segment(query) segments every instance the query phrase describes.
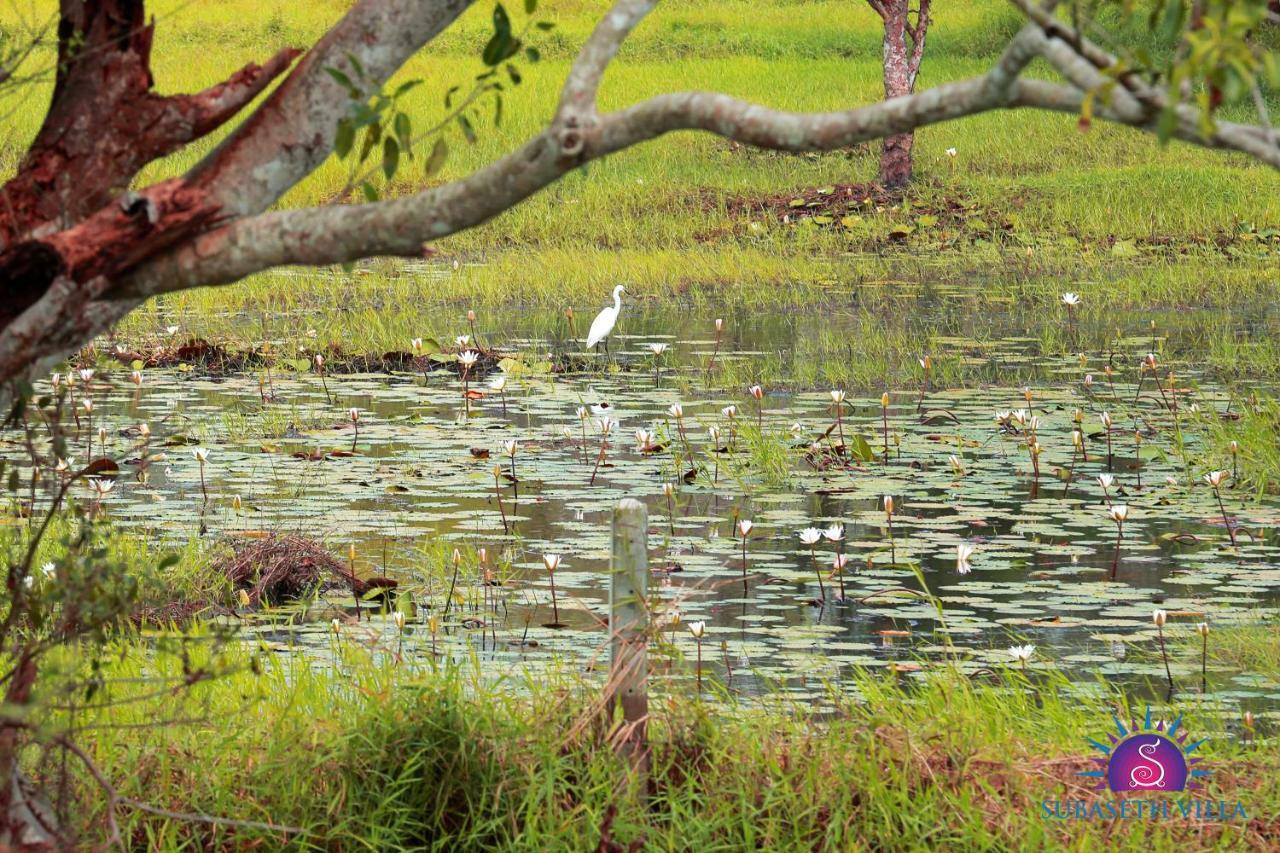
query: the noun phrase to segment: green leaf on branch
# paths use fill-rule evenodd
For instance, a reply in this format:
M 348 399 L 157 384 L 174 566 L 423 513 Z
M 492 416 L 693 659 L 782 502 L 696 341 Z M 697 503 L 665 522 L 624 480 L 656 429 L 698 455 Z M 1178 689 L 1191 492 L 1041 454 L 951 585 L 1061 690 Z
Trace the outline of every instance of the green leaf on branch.
M 447 159 L 449 151 L 447 141 L 440 137 L 435 143 L 425 165 L 425 173 L 429 177 L 440 171 Z
M 335 140 L 335 152 L 340 159 L 345 159 L 349 154 L 354 144 L 355 134 L 355 129 L 353 123 L 348 119 L 343 118 L 338 124 Z
M 466 115 L 458 115 L 457 122 L 464 136 L 469 144 L 475 144 L 477 137 L 471 122 Z
M 400 147 L 394 136 L 389 136 L 384 139 L 383 146 L 382 167 L 385 177 L 389 180 L 393 178 L 398 168 L 400 156 Z
M 411 126 L 411 119 L 408 114 L 401 112 L 397 112 L 393 120 L 393 127 L 395 135 L 402 150 L 407 154 L 411 154 L 412 137 Z

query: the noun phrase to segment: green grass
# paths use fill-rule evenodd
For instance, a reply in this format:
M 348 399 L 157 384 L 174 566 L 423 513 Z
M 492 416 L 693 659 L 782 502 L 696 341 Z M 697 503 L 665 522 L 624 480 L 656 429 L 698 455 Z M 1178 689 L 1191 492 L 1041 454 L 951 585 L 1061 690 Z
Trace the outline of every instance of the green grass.
M 1008 673 L 978 682 L 944 674 L 911 686 L 886 672 L 854 671 L 841 686 L 859 695 L 821 716 L 786 701 L 771 708 L 737 707 L 728 699 L 702 703 L 679 689 L 651 705 L 652 768 L 646 792 L 626 784 L 625 766 L 600 739 L 590 719 L 595 691 L 566 673 L 530 683 L 514 672 L 503 684 L 482 686 L 469 665 L 377 663 L 352 641 L 343 640 L 339 667 L 318 669 L 288 657 L 267 658 L 256 673 L 231 651 L 219 663 L 231 674 L 183 692 L 164 709 L 168 714 L 197 713 L 198 722 L 159 730 L 128 727 L 152 719 L 148 703 L 114 705 L 109 715 L 78 711 L 86 749 L 124 794 L 160 807 L 300 828 L 289 834 L 246 827 L 210 827 L 121 807 L 122 831 L 135 845 L 174 850 L 284 844 L 301 849 L 594 849 L 610 814 L 616 809 L 609 835 L 623 846 L 643 839 L 646 849 L 1086 849 L 1105 842 L 1115 850 L 1143 844 L 1162 851 L 1187 843 L 1246 847 L 1265 843 L 1265 819 L 1280 807 L 1279 754 L 1264 741 L 1245 747 L 1192 708 L 1185 724 L 1213 737 L 1211 759 L 1219 770 L 1204 795 L 1243 800 L 1251 816 L 1264 818 L 1250 826 L 1202 824 L 1193 821 L 1049 822 L 1041 814 L 1040 801 L 1064 796 L 1094 798 L 1073 774 L 1089 765 L 1086 739 L 1107 726 L 1115 695 L 1106 689 L 1074 693 L 1052 672 Z M 111 659 L 109 677 L 176 676 L 177 655 L 167 664 L 125 642 Z M 104 830 L 101 798 L 79 777 L 74 824 L 90 838 Z M 1262 668 L 1275 673 L 1274 633 Z

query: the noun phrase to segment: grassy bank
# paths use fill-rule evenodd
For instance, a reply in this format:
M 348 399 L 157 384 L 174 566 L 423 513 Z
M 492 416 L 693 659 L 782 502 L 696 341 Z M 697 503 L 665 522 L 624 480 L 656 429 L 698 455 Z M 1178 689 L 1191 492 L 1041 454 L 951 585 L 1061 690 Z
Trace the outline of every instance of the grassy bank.
M 533 686 L 513 672 L 503 684 L 479 688 L 468 665 L 375 663 L 352 636 L 339 642 L 339 665 L 320 671 L 284 658 L 267 659 L 258 673 L 224 658 L 232 674 L 192 689 L 166 705 L 166 714 L 198 716 L 196 723 L 154 731 L 146 704 L 117 706 L 104 716 L 80 712 L 87 751 L 125 795 L 159 808 L 290 826 L 293 831 L 203 824 L 120 807 L 121 833 L 133 843 L 174 849 L 285 844 L 295 848 L 591 849 L 603 842 L 643 842 L 645 849 L 999 849 L 1174 848 L 1178 846 L 1258 848 L 1274 843 L 1280 795 L 1278 752 L 1263 739 L 1245 746 L 1186 699 L 1178 705 L 1196 736 L 1210 734 L 1213 775 L 1203 796 L 1244 801 L 1251 821 L 1050 821 L 1041 810 L 1044 799 L 1102 800 L 1075 771 L 1091 767 L 1086 739 L 1107 730 L 1116 696 L 1105 690 L 1071 692 L 1051 671 L 1009 672 L 976 682 L 944 675 L 908 687 L 886 672 L 854 671 L 840 685 L 861 697 L 818 717 L 805 707 L 739 708 L 730 699 L 701 702 L 683 688 L 652 706 L 652 769 L 646 789 L 629 788 L 623 766 L 588 723 L 595 691 L 569 675 Z M 85 782 L 75 822 L 89 837 L 101 837 L 106 819 L 97 792 Z M 155 677 L 153 656 L 126 645 L 111 664 L 111 677 Z M 1273 634 L 1263 677 L 1276 678 Z

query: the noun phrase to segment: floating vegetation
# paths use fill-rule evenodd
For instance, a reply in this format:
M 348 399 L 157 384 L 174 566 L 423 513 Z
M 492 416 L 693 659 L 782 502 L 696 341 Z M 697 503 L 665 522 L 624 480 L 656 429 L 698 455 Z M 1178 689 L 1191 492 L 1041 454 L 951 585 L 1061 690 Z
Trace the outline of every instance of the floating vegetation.
M 223 372 L 201 363 L 146 367 L 145 394 L 138 366 L 99 361 L 58 388 L 79 418 L 68 444 L 119 468 L 118 476 L 92 476 L 79 495 L 121 528 L 169 544 L 237 535 L 233 564 L 220 566 L 250 601 L 236 609 L 245 638 L 321 661 L 331 660 L 334 618 L 345 643 L 354 615 L 397 656 L 476 655 L 499 673 L 515 662 L 533 671 L 571 659 L 593 667 L 606 638 L 610 512 L 622 496 L 649 506 L 652 612 L 669 614 L 660 645 L 675 661 L 711 653 L 685 671 L 692 681 L 718 671 L 736 692 L 813 696 L 857 667 L 882 667 L 905 679 L 921 678 L 934 660 L 976 675 L 999 667 L 1056 668 L 1086 683 L 1099 675 L 1138 686 L 1156 679 L 1189 689 L 1280 701 L 1280 687 L 1206 665 L 1207 647 L 1191 662 L 1166 650 L 1213 627 L 1254 620 L 1280 603 L 1278 503 L 1237 488 L 1241 449 L 1222 440 L 1241 403 L 1191 361 L 1158 356 L 1149 330 L 1093 355 L 1045 356 L 1034 352 L 1034 337 L 934 339 L 908 379 L 885 391 L 807 390 L 802 382 L 736 382 L 747 366 L 767 360 L 764 341 L 723 321 L 690 320 L 688 337 L 631 316 L 613 331 L 611 359 L 575 359 L 570 313 L 552 323 L 561 337 L 511 338 L 499 350 L 477 348 L 474 322 L 448 348 L 417 338 L 403 359 L 382 359 L 373 373 L 337 371 L 332 356 L 304 351 L 271 373 Z M 977 365 L 1019 382 L 957 384 L 963 369 Z M 1079 303 L 1064 300 L 1072 337 L 1091 337 Z M 767 346 L 792 355 L 812 342 L 802 330 Z M 376 572 L 358 570 L 356 554 L 375 556 Z M 345 565 L 328 548 L 352 549 Z

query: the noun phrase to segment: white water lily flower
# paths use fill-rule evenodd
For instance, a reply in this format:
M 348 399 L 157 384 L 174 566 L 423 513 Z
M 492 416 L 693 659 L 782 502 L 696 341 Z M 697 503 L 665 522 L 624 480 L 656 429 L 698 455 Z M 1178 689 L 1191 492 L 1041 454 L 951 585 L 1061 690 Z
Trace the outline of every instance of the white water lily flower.
M 1064 305 L 1073 307 L 1079 305 L 1081 301 L 1079 295 L 1073 292 L 1066 292 L 1061 295 L 1061 300 Z
M 950 466 L 957 475 L 964 473 L 964 467 L 963 463 L 957 455 L 951 454 L 948 459 L 948 462 Z
M 143 380 L 143 376 L 141 371 L 133 370 L 130 377 L 132 383 L 140 387 Z
M 1128 506 L 1123 504 L 1114 504 L 1109 509 L 1109 515 L 1112 520 L 1118 524 L 1122 524 L 1127 520 L 1128 514 Z
M 455 338 L 455 343 L 457 347 L 462 348 L 467 347 L 470 343 L 471 339 L 469 335 L 460 335 Z
M 748 389 L 751 396 L 757 400 L 761 400 L 764 395 L 764 391 L 760 385 L 753 385 Z
M 809 546 L 815 545 L 823 538 L 823 532 L 817 528 L 809 527 L 799 531 L 799 537 L 802 543 Z
M 53 577 L 56 572 L 56 564 L 51 561 L 44 563 L 41 567 L 41 571 L 46 578 Z
M 1213 489 L 1218 489 L 1230 476 L 1230 472 L 1223 470 L 1215 470 L 1204 475 L 1204 479 Z
M 589 412 L 587 408 L 580 405 L 576 410 L 576 414 L 579 419 L 585 421 L 589 416 Z
M 469 368 L 475 365 L 479 358 L 479 354 L 473 350 L 468 350 L 461 352 L 458 356 L 459 363 L 465 367 Z
M 954 147 L 949 147 L 944 150 L 947 157 L 954 159 L 957 155 L 957 149 Z
M 976 549 L 970 543 L 962 542 L 957 545 L 956 554 L 956 569 L 959 574 L 968 574 L 972 571 L 969 561 Z
M 92 490 L 96 492 L 99 497 L 103 497 L 111 491 L 115 484 L 113 480 L 102 478 L 95 478 L 88 481 Z
M 662 490 L 665 497 L 670 498 L 674 496 L 675 490 L 674 484 L 670 482 L 665 482 L 663 485 Z
M 1094 382 L 1094 378 L 1093 374 L 1086 374 L 1084 378 L 1084 384 L 1086 388 L 1091 388 Z
M 655 433 L 651 431 L 643 429 L 636 429 L 634 434 L 638 450 L 646 450 L 654 445 L 656 437 Z
M 555 554 L 545 554 L 543 558 L 544 565 L 548 572 L 554 573 L 560 567 L 562 559 L 561 555 Z
M 1035 646 L 1028 643 L 1027 645 L 1013 646 L 1008 649 L 1009 654 L 1016 660 L 1024 663 L 1030 660 L 1035 652 Z
M 205 448 L 195 448 L 191 451 L 193 456 L 199 464 L 203 465 L 208 461 L 209 455 L 209 451 Z
M 745 538 L 748 536 L 753 528 L 753 522 L 747 519 L 742 519 L 738 521 L 737 527 L 741 536 Z
M 1097 475 L 1097 481 L 1104 490 L 1108 490 L 1114 486 L 1115 480 L 1114 475 L 1107 473 Z
M 597 425 L 602 435 L 607 436 L 618 423 L 616 420 L 608 417 L 597 419 Z
M 846 392 L 838 389 L 834 389 L 829 392 L 834 404 L 842 404 L 846 398 Z
M 668 408 L 668 414 L 679 421 L 683 416 L 683 409 L 681 403 L 673 403 Z
M 1103 426 L 1108 430 L 1110 430 L 1112 423 L 1112 418 L 1108 412 L 1103 411 L 1100 416 L 1100 420 Z
M 708 434 L 713 444 L 718 446 L 721 436 L 721 429 L 717 426 L 713 425 L 708 428 Z
M 837 522 L 829 526 L 823 530 L 823 534 L 824 538 L 831 542 L 838 542 L 843 540 L 845 532 L 844 527 L 842 523 Z
M 508 440 L 503 442 L 502 447 L 507 456 L 515 456 L 519 448 L 518 442 L 515 440 Z
M 77 371 L 82 382 L 89 383 L 95 375 L 94 369 L 84 368 Z
M 738 412 L 736 405 L 729 405 L 721 409 L 721 414 L 727 419 L 732 420 L 737 416 Z
M 706 625 L 705 621 L 691 621 L 687 625 L 690 634 L 696 639 L 700 639 L 704 636 Z
M 505 389 L 507 381 L 505 375 L 499 375 L 492 379 L 489 384 L 492 391 L 502 393 Z
M 648 347 L 655 356 L 661 356 L 668 348 L 668 344 L 659 342 L 649 343 Z

